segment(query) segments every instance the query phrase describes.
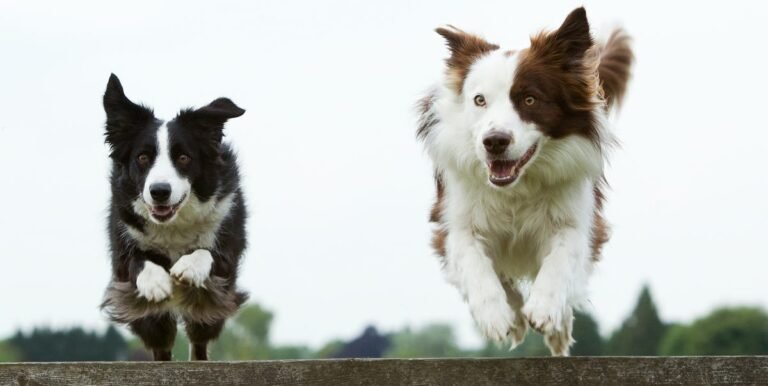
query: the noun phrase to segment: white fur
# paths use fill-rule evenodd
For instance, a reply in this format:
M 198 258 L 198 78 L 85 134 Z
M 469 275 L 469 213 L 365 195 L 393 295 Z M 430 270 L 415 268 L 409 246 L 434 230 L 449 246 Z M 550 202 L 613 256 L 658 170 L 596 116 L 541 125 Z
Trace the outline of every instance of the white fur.
M 204 287 L 204 282 L 209 276 L 212 268 L 213 258 L 210 252 L 204 249 L 197 249 L 193 253 L 181 257 L 173 266 L 170 271 L 171 276 L 175 279 L 192 285 L 196 287 Z
M 178 210 L 176 218 L 169 222 L 160 224 L 152 222 L 145 222 L 144 231 L 127 226 L 126 231 L 139 245 L 143 250 L 155 250 L 170 257 L 174 262 L 189 251 L 199 249 L 216 250 L 216 233 L 224 219 L 228 216 L 233 203 L 233 194 L 219 198 L 215 195 L 205 203 L 199 201 L 195 194 L 189 193 L 187 203 Z M 133 205 L 134 211 L 146 219 L 151 218 L 148 209 L 141 199 L 136 199 Z
M 479 59 L 473 66 L 464 83 L 463 104 L 465 108 L 465 116 L 473 138 L 475 155 L 479 159 L 485 162 L 487 153 L 483 144 L 483 139 L 486 134 L 492 131 L 504 133 L 512 135 L 513 140 L 506 152 L 506 157 L 510 159 L 519 159 L 530 147 L 539 142 L 543 137 L 542 133 L 537 129 L 535 124 L 523 122 L 514 109 L 509 93 L 519 55 L 492 54 Z M 482 95 L 486 102 L 486 106 L 476 106 L 473 99 L 478 95 Z
M 142 270 L 137 277 L 136 284 L 138 290 L 139 296 L 143 297 L 152 302 L 159 302 L 169 297 L 172 292 L 172 280 L 168 273 L 160 266 L 149 261 L 145 261 L 144 266 Z
M 545 135 L 533 124 L 523 122 L 513 107 L 509 95 L 518 59 L 516 55 L 505 56 L 504 50 L 497 50 L 476 61 L 465 80 L 463 95 L 458 95 L 446 84 L 438 88 L 431 110 L 439 122 L 428 132 L 426 139 L 427 150 L 443 180 L 445 189 L 441 226 L 447 229 L 445 273 L 448 281 L 457 287 L 468 303 L 473 316 L 484 335 L 495 340 L 511 339 L 514 344 L 522 341 L 527 323 L 544 333 L 554 355 L 567 355 L 571 339 L 572 308 L 585 300 L 588 278 L 592 270 L 590 239 L 595 203 L 593 187 L 602 174 L 604 160 L 600 147 L 579 136 L 552 139 Z M 507 151 L 508 158 L 518 158 L 535 143 L 540 146 L 516 182 L 502 188 L 491 184 L 482 139 L 489 130 L 500 130 L 513 135 L 514 142 Z M 594 113 L 603 137 L 607 138 L 604 113 L 601 109 Z M 487 102 L 485 107 L 474 106 L 473 97 L 481 93 Z M 530 289 L 526 299 L 522 294 L 527 285 Z
M 157 155 L 152 166 L 147 175 L 142 194 L 144 202 L 150 204 L 155 204 L 150 193 L 150 188 L 153 183 L 169 183 L 171 187 L 171 194 L 167 204 L 170 205 L 177 205 L 187 198 L 191 189 L 191 182 L 186 178 L 182 177 L 174 166 L 170 151 L 168 128 L 165 122 L 159 128 L 156 135 L 157 139 Z M 150 220 L 159 224 L 157 220 L 150 216 Z M 155 203 L 161 205 L 167 203 Z

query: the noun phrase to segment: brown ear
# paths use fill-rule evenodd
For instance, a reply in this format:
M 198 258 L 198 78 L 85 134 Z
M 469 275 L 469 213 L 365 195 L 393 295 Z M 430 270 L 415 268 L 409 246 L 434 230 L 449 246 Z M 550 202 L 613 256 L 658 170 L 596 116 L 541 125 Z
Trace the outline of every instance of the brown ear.
M 584 7 L 580 7 L 572 11 L 566 18 L 562 25 L 553 33 L 553 37 L 557 45 L 569 59 L 579 59 L 583 57 L 585 53 L 593 44 L 589 25 Z
M 460 94 L 463 87 L 463 82 L 472 63 L 484 54 L 499 48 L 497 45 L 490 43 L 479 37 L 465 32 L 455 27 L 448 25 L 449 26 L 437 28 L 435 31 L 445 38 L 448 47 L 452 55 L 445 61 L 448 68 L 448 74 L 452 85 L 455 91 Z

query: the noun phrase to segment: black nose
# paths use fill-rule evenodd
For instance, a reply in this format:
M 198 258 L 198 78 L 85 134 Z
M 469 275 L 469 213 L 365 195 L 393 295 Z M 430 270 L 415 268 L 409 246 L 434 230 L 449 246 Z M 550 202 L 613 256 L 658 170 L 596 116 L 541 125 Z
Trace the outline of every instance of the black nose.
M 501 154 L 506 151 L 506 150 L 512 141 L 512 136 L 508 134 L 496 131 L 488 133 L 483 140 L 483 144 L 487 152 L 491 154 L 497 155 Z
M 171 192 L 171 184 L 163 182 L 161 183 L 155 183 L 151 184 L 149 190 L 151 196 L 155 201 L 162 202 L 166 201 L 170 196 Z

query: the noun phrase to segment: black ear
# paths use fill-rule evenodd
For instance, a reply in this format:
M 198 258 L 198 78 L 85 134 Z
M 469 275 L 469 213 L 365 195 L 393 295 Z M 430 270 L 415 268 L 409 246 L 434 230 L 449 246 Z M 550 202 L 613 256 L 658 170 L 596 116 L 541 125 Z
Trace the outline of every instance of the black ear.
M 209 104 L 200 108 L 193 110 L 189 109 L 181 111 L 176 119 L 187 127 L 202 140 L 208 143 L 205 152 L 211 156 L 219 156 L 220 146 L 223 136 L 223 125 L 229 119 L 241 116 L 245 113 L 245 110 L 237 106 L 229 98 L 218 98 Z
M 560 48 L 564 51 L 567 56 L 571 58 L 582 58 L 587 50 L 594 44 L 590 33 L 590 29 L 585 8 L 581 7 L 574 10 L 568 15 L 563 23 L 553 35 L 555 40 Z
M 219 126 L 223 125 L 228 119 L 238 117 L 244 114 L 245 110 L 234 104 L 230 99 L 221 97 L 215 100 L 209 104 L 193 111 L 193 115 L 204 124 Z
M 144 107 L 136 104 L 126 97 L 121 82 L 115 74 L 111 74 L 107 86 L 103 99 L 104 108 L 106 113 L 107 113 L 108 119 L 112 116 L 116 118 L 121 115 L 128 115 L 137 113 L 140 110 L 149 110 Z
M 106 127 L 106 141 L 110 146 L 112 150 L 111 157 L 114 159 L 121 159 L 124 155 L 126 141 L 130 141 L 139 130 L 154 119 L 152 110 L 140 105 L 134 103 L 126 97 L 122 86 L 116 75 L 111 73 L 103 99 L 103 105 L 107 116 Z
M 106 90 L 103 98 L 103 102 L 105 110 L 108 114 L 113 111 L 121 109 L 126 103 L 132 103 L 125 95 L 122 85 L 118 77 L 113 72 L 109 78 Z

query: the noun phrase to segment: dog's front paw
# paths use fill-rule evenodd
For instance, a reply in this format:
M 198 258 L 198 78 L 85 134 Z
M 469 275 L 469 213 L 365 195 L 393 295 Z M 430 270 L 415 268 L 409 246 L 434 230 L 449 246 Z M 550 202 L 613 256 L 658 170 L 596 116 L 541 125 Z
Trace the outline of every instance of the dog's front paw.
M 546 335 L 550 335 L 563 330 L 566 315 L 567 305 L 554 294 L 541 293 L 534 290 L 523 308 L 523 312 L 531 327 L 540 333 Z
M 171 269 L 170 273 L 173 279 L 181 283 L 191 285 L 197 287 L 203 287 L 205 280 L 209 277 L 213 261 L 210 251 L 199 249 L 192 253 L 181 257 L 174 265 Z
M 470 303 L 470 308 L 472 315 L 483 335 L 489 339 L 497 341 L 503 341 L 511 338 L 514 346 L 519 338 L 521 342 L 520 329 L 515 326 L 516 316 L 504 297 L 489 297 L 491 298 L 480 299 Z
M 553 356 L 569 356 L 570 347 L 574 342 L 571 332 L 572 329 L 569 322 L 566 322 L 566 327 L 559 331 L 557 331 L 550 335 L 545 335 L 545 343 Z
M 528 325 L 527 321 L 521 311 L 513 311 L 515 318 L 513 322 L 512 327 L 508 334 L 508 340 L 510 344 L 510 350 L 511 350 L 522 344 L 524 340 L 528 330 Z
M 143 297 L 152 302 L 161 302 L 170 296 L 172 291 L 172 283 L 171 278 L 163 268 L 149 261 L 146 261 L 143 269 L 137 277 L 136 284 L 139 296 Z

